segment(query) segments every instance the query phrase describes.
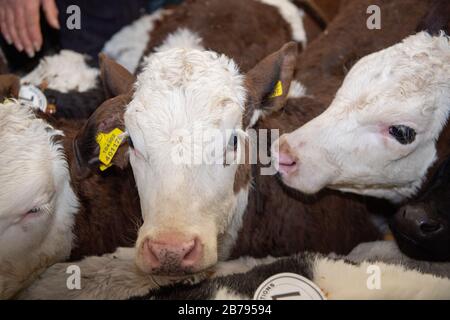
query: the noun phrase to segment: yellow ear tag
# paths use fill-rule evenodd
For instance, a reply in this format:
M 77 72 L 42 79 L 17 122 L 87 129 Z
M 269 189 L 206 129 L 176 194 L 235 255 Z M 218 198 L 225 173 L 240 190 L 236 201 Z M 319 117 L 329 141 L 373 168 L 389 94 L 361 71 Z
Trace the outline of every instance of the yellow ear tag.
M 281 80 L 280 82 L 279 80 L 275 86 L 273 93 L 271 94 L 269 98 L 275 98 L 283 95 L 283 88 Z
M 111 132 L 107 133 L 99 133 L 96 138 L 96 140 L 100 148 L 99 159 L 101 163 L 100 168 L 101 171 L 105 171 L 107 169 L 112 166 L 111 162 L 117 151 L 124 139 L 123 131 L 115 127 Z

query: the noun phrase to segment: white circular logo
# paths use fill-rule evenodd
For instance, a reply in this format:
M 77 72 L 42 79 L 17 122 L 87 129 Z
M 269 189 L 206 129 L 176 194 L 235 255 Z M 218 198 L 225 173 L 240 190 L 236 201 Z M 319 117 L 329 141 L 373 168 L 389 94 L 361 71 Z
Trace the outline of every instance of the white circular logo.
M 308 279 L 297 274 L 291 273 L 280 273 L 269 278 L 261 284 L 255 293 L 254 300 L 326 300 L 326 298 L 322 291 L 312 282 Z
M 20 89 L 19 96 L 19 98 L 20 102 L 24 103 L 30 106 L 34 109 L 39 109 L 44 112 L 46 112 L 47 106 L 47 99 L 43 92 L 38 88 L 32 85 L 22 85 Z

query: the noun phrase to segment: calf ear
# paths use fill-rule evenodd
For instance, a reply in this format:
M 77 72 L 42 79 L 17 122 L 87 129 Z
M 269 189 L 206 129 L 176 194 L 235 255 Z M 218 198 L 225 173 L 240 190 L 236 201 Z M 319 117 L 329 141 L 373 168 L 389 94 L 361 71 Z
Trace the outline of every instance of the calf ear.
M 268 56 L 247 73 L 246 78 L 246 86 L 248 93 L 248 100 L 244 122 L 245 127 L 253 126 L 258 119 L 255 114 L 262 116 L 280 110 L 285 105 L 294 73 L 298 51 L 296 42 L 289 42 L 283 46 L 280 50 Z
M 134 82 L 136 81 L 136 77 L 132 74 L 126 69 L 122 66 L 104 54 L 102 52 L 99 56 L 99 61 L 101 74 L 100 75 L 105 94 L 107 98 L 112 98 L 124 94 L 128 94 L 132 90 Z
M 5 74 L 7 75 L 0 75 L 0 104 L 6 98 L 15 98 L 17 99 L 19 95 L 20 85 L 20 79 L 14 75 L 10 74 Z
M 125 132 L 123 116 L 126 106 L 131 99 L 131 95 L 122 95 L 108 100 L 101 105 L 91 116 L 75 137 L 73 144 L 73 148 L 76 173 L 81 178 L 88 176 L 91 172 L 99 170 L 101 163 L 99 159 L 100 146 L 97 142 L 97 136 L 101 133 L 107 134 L 117 128 Z M 118 149 L 112 160 L 111 164 L 122 169 L 126 167 L 128 163 L 128 146 L 125 139 Z

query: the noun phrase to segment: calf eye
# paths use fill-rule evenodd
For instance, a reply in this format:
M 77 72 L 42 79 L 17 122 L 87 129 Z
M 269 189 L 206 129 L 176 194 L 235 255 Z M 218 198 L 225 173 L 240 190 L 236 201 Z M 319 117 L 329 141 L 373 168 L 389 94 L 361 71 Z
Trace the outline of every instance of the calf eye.
M 36 213 L 40 212 L 41 208 L 35 208 L 31 209 L 28 213 L 33 214 L 31 213 Z
M 404 145 L 413 143 L 414 142 L 416 135 L 416 131 L 413 129 L 409 127 L 402 125 L 394 125 L 396 126 L 391 126 L 389 129 L 389 134 L 395 138 L 398 142 Z
M 229 143 L 228 141 L 228 146 L 234 150 L 235 151 L 237 150 L 238 142 L 238 137 L 236 133 L 233 133 L 230 138 Z

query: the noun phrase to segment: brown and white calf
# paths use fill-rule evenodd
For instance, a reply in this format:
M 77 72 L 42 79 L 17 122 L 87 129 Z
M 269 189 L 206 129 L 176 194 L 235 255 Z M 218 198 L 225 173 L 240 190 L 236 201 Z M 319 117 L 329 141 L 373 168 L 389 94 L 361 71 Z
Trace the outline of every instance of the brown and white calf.
M 445 126 L 449 115 L 450 88 L 449 70 L 450 46 L 448 37 L 442 34 L 433 36 L 425 32 L 419 32 L 388 48 L 364 57 L 348 73 L 330 105 L 322 114 L 290 134 L 283 136 L 275 146 L 281 150 L 275 158 L 279 163 L 279 170 L 285 183 L 305 193 L 314 193 L 326 187 L 343 191 L 384 198 L 397 202 L 416 194 L 426 179 L 427 173 L 438 158 L 445 159 L 450 152 L 447 142 L 450 132 L 449 126 Z

